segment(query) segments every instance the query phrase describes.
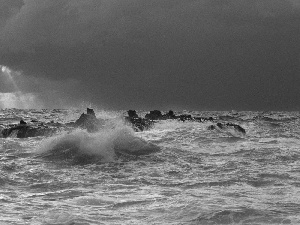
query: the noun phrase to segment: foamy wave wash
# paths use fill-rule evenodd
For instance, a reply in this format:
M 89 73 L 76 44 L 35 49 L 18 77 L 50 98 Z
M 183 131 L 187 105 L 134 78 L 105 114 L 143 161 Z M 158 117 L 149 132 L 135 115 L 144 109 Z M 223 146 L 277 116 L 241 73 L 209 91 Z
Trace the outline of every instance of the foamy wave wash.
M 122 125 L 118 125 L 110 128 L 106 127 L 95 133 L 89 133 L 85 130 L 77 129 L 69 133 L 64 133 L 43 140 L 36 150 L 37 156 L 45 158 L 63 160 L 70 160 L 76 163 L 105 162 L 109 162 L 113 161 L 121 154 L 126 154 L 138 156 L 148 154 L 159 151 L 159 147 L 136 136 L 132 128 Z

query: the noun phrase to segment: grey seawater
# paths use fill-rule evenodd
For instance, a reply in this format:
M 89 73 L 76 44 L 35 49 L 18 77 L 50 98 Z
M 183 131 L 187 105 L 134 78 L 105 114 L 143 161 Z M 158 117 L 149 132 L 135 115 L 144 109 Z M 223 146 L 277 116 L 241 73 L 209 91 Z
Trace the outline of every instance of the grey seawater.
M 212 116 L 219 122 L 240 124 L 247 132 L 245 136 L 233 131 L 223 132 L 206 129 L 212 122 L 200 123 L 196 122 L 160 121 L 151 130 L 131 134 L 159 146 L 161 151 L 141 156 L 135 156 L 124 154 L 116 156 L 110 142 L 121 135 L 119 128 L 124 132 L 130 129 L 120 121 L 123 112 L 111 112 L 97 111 L 96 116 L 107 120 L 107 124 L 117 120 L 117 127 L 98 134 L 89 134 L 77 130 L 67 134 L 62 131 L 52 137 L 40 137 L 21 139 L 14 138 L 0 139 L 0 224 L 147 224 L 300 224 L 300 112 L 187 112 L 197 116 Z M 12 109 L 0 111 L 0 125 L 16 122 L 21 118 L 27 120 L 34 119 L 47 122 L 53 120 L 63 123 L 73 121 L 79 117 L 81 110 L 23 110 Z M 50 157 L 39 157 L 38 152 L 46 152 L 55 143 L 65 139 L 76 144 L 81 150 L 92 152 L 94 160 L 79 163 L 72 158 Z M 126 136 L 124 144 L 133 140 L 131 136 Z

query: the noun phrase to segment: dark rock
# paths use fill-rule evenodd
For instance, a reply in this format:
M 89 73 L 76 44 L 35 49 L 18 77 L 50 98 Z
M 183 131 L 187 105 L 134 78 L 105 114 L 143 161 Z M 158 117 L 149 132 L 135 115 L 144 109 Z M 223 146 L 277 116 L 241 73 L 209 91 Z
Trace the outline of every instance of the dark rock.
M 204 118 L 202 117 L 193 117 L 193 116 L 189 114 L 175 115 L 173 111 L 171 110 L 165 114 L 162 114 L 161 111 L 157 110 L 150 111 L 149 113 L 145 115 L 145 119 L 138 116 L 135 110 L 127 110 L 128 116 L 124 118 L 127 122 L 131 123 L 134 128 L 136 131 L 140 131 L 151 128 L 153 124 L 159 120 L 174 119 L 182 121 L 193 121 L 197 122 L 214 121 L 213 117 Z
M 219 115 L 219 120 L 224 120 L 222 121 L 226 120 L 224 121 L 228 120 L 226 121 L 230 120 L 234 120 L 236 118 L 230 115 L 221 115 L 220 117 Z
M 230 126 L 234 127 L 234 129 L 240 132 L 245 134 L 246 132 L 244 128 L 243 128 L 239 125 L 231 123 L 227 123 L 226 126 Z
M 221 130 L 222 129 L 224 125 L 221 123 L 217 123 L 217 128 L 218 126 Z
M 154 122 L 148 119 L 146 119 L 138 117 L 139 118 L 134 117 L 130 118 L 131 117 L 126 117 L 125 120 L 130 123 L 135 131 L 143 131 L 148 129 L 152 127 L 154 123 Z
M 198 122 L 204 122 L 205 120 L 205 118 L 199 117 L 195 117 L 192 119 Z
M 87 114 L 82 114 L 79 119 L 74 122 L 64 124 L 56 123 L 52 121 L 46 124 L 46 125 L 42 123 L 35 120 L 30 121 L 33 123 L 27 123 L 21 120 L 19 124 L 12 124 L 5 127 L 0 131 L 3 138 L 12 137 L 23 138 L 41 136 L 46 136 L 51 135 L 58 131 L 61 128 L 68 129 L 76 127 L 86 128 L 89 132 L 93 132 L 97 131 L 104 125 L 103 121 L 96 118 L 95 114 L 93 109 L 87 108 Z
M 208 127 L 209 130 L 213 130 L 216 129 L 217 126 L 219 129 L 224 129 L 230 127 L 232 127 L 237 131 L 241 133 L 246 134 L 246 130 L 239 125 L 231 123 L 229 123 L 223 124 L 219 122 L 219 123 L 216 124 L 216 126 L 212 125 Z
M 46 126 L 55 127 L 63 127 L 68 128 L 69 123 L 63 124 L 58 122 L 54 122 L 53 120 L 51 121 L 47 123 L 46 122 Z M 74 125 L 74 121 L 72 124 Z
M 239 125 L 235 125 L 237 126 L 234 126 L 236 130 L 237 130 L 242 133 L 246 134 L 246 130 L 240 126 Z
M 91 116 L 96 117 L 93 109 L 87 108 L 87 115 L 93 115 Z
M 193 117 L 191 115 L 187 114 L 182 114 L 184 115 L 180 115 L 179 118 L 180 120 L 184 122 L 184 121 L 189 120 L 193 120 Z
M 45 136 L 50 135 L 56 132 L 57 130 L 56 128 L 44 126 L 30 126 L 22 124 L 23 125 L 17 125 L 6 128 L 1 131 L 3 139 L 4 138 L 11 137 L 24 138 L 41 136 Z
M 87 129 L 88 132 L 95 132 L 99 130 L 104 124 L 104 121 L 96 118 L 95 114 L 93 110 L 94 109 L 91 109 L 87 108 L 87 114 L 82 113 L 79 119 L 75 121 L 74 125 L 77 127 L 81 127 L 82 128 Z
M 172 110 L 169 110 L 169 112 L 163 115 L 161 112 L 162 111 L 156 110 L 152 110 L 154 111 L 150 111 L 150 113 L 146 114 L 145 117 L 146 119 L 155 120 L 159 120 L 174 119 L 178 119 L 179 117 L 180 116 L 176 116 Z
M 152 126 L 154 122 L 151 120 L 144 118 L 139 117 L 136 112 L 135 110 L 129 110 L 128 112 L 127 110 L 128 116 L 124 118 L 126 122 L 130 123 L 135 131 L 143 131 L 148 129 Z
M 20 120 L 20 125 L 26 125 L 27 124 L 24 120 Z
M 147 119 L 154 120 L 161 120 L 163 117 L 161 111 L 157 110 L 152 110 L 154 111 L 150 111 L 150 113 L 145 115 L 146 120 Z
M 168 110 L 170 111 L 164 115 L 163 116 L 164 119 L 177 119 L 177 117 L 172 110 Z
M 136 112 L 135 110 L 128 110 L 127 112 L 129 117 L 132 118 L 138 118 L 139 117 Z
M 213 125 L 211 125 L 206 129 L 211 130 L 215 130 L 217 128 Z

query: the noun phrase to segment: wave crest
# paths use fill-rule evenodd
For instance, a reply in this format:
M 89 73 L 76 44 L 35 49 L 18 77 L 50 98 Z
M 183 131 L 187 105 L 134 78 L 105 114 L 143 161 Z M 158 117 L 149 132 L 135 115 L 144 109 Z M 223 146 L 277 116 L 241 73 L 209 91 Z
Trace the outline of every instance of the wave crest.
M 78 129 L 68 133 L 63 133 L 59 135 L 44 139 L 36 150 L 36 154 L 40 157 L 52 159 L 66 160 L 71 160 L 77 163 L 102 162 L 109 162 L 114 161 L 119 154 L 142 155 L 158 151 L 159 147 L 136 136 L 133 130 L 129 127 L 123 125 L 111 128 L 106 128 L 96 133 L 88 133 L 87 131 Z

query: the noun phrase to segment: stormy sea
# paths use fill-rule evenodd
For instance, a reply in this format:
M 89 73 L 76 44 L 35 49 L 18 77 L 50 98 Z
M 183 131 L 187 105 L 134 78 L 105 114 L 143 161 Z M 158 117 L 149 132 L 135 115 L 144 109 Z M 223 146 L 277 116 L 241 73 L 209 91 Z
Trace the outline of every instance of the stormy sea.
M 98 130 L 91 132 L 80 127 L 72 126 L 85 110 L 79 109 L 30 110 L 14 109 L 1 109 L 0 114 L 0 224 L 60 225 L 137 224 L 187 224 L 191 225 L 210 224 L 300 224 L 300 112 L 198 111 L 174 111 L 176 115 L 189 115 L 193 118 L 213 118 L 209 120 L 177 119 L 179 118 L 155 120 L 151 126 L 139 131 L 124 119 L 127 115 L 127 111 L 113 111 L 95 110 L 95 116 L 103 122 Z M 32 127 L 25 130 L 33 135 L 26 136 L 19 126 Z M 140 117 L 144 117 L 148 111 L 136 111 Z

